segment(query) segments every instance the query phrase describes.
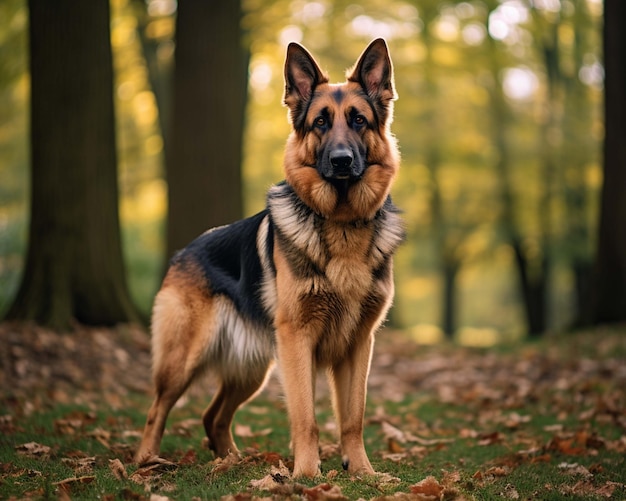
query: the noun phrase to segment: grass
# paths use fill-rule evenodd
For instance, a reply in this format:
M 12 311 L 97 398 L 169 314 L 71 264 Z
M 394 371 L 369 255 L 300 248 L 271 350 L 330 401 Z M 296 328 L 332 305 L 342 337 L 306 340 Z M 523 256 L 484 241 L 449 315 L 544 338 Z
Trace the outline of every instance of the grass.
M 329 403 L 323 399 L 318 406 L 323 476 L 308 480 L 283 479 L 284 483 L 261 488 L 254 485 L 282 464 L 292 467 L 287 420 L 282 402 L 265 393 L 238 412 L 234 426 L 237 444 L 244 453 L 241 460 L 219 461 L 202 445 L 203 431 L 199 418 L 207 400 L 191 398 L 172 411 L 162 446 L 162 456 L 172 462 L 150 470 L 131 464 L 150 399 L 147 394 L 133 393 L 123 396 L 119 408 L 111 409 L 104 401 L 83 405 L 58 403 L 44 396 L 33 398 L 5 395 L 0 400 L 0 499 L 47 499 L 67 495 L 72 499 L 149 499 L 152 494 L 178 499 L 218 499 L 222 497 L 292 499 L 340 498 L 347 499 L 383 499 L 402 492 L 406 499 L 430 499 L 419 496 L 428 491 L 438 499 L 624 499 L 626 495 L 626 406 L 623 381 L 623 351 L 602 348 L 604 341 L 593 351 L 587 335 L 562 350 L 552 341 L 522 345 L 516 350 L 462 352 L 468 367 L 491 365 L 484 386 L 463 386 L 466 381 L 440 383 L 432 388 L 417 385 L 400 399 L 389 400 L 384 392 L 373 391 L 368 404 L 365 441 L 374 469 L 387 475 L 355 479 L 342 470 Z M 539 354 L 549 372 L 527 382 L 532 386 L 547 378 L 546 387 L 502 399 L 497 388 L 508 388 L 512 381 L 521 386 L 517 363 L 529 362 L 529 374 L 538 362 L 532 357 Z M 430 348 L 420 360 L 455 356 L 459 348 Z M 119 459 L 123 473 L 116 471 L 113 461 Z M 578 365 L 582 357 L 599 362 L 594 366 L 588 361 Z M 581 370 L 586 373 L 577 380 L 571 375 Z M 454 398 L 446 397 L 445 389 L 456 392 Z

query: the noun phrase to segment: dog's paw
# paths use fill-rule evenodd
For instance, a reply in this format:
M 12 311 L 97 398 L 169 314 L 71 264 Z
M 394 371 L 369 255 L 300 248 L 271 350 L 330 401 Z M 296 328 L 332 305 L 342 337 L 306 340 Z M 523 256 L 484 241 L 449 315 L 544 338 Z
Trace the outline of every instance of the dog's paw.
M 151 455 L 140 459 L 135 462 L 141 467 L 145 467 L 149 466 L 160 465 L 164 467 L 164 468 L 177 466 L 176 463 L 170 461 L 157 455 Z
M 342 466 L 344 470 L 353 475 L 375 475 L 376 473 L 373 469 L 369 461 L 366 457 L 360 461 L 351 461 L 348 456 L 342 456 Z
M 304 477 L 309 478 L 313 478 L 321 475 L 321 462 L 318 460 L 306 464 L 298 463 L 294 464 L 294 469 L 292 477 L 295 478 Z

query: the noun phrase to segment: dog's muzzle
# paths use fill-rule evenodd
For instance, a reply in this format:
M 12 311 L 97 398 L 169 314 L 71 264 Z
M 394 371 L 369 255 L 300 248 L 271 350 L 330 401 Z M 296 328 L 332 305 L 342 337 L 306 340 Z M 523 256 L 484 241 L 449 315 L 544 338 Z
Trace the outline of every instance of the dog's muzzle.
M 331 150 L 328 157 L 328 167 L 327 172 L 324 173 L 326 178 L 333 179 L 357 179 L 361 177 L 363 173 L 363 169 L 358 160 L 355 160 L 355 157 L 351 149 L 342 146 Z

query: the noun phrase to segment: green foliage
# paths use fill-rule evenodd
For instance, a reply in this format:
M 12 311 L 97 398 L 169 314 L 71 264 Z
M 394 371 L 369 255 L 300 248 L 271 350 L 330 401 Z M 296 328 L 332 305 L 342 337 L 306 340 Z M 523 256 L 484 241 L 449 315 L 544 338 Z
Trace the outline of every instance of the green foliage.
M 336 82 L 371 38 L 382 35 L 388 39 L 394 63 L 398 99 L 393 127 L 401 147 L 403 163 L 393 194 L 397 204 L 404 209 L 409 237 L 395 264 L 399 295 L 393 321 L 405 326 L 439 325 L 442 314 L 442 265 L 457 266 L 457 338 L 464 339 L 468 330 L 496 330 L 500 339 L 523 335 L 525 329 L 510 237 L 513 226 L 531 263 L 548 256 L 556 276 L 550 280 L 549 327 L 558 329 L 571 323 L 577 315 L 575 269 L 589 264 L 593 249 L 601 173 L 600 166 L 602 79 L 599 26 L 603 9 L 600 0 L 569 0 L 561 2 L 494 1 L 365 1 L 243 0 L 245 42 L 251 49 L 250 82 L 243 170 L 246 211 L 249 215 L 263 208 L 267 187 L 282 179 L 282 153 L 289 127 L 282 101 L 285 42 L 296 39 L 309 48 Z M 133 294 L 146 314 L 163 270 L 163 228 L 167 207 L 167 189 L 163 182 L 163 156 L 162 119 L 167 113 L 167 84 L 174 46 L 175 2 L 148 2 L 147 10 L 130 0 L 112 1 L 112 37 L 116 75 L 115 86 L 122 218 L 128 273 Z M 27 12 L 24 0 L 9 0 L 0 9 L 0 167 L 3 182 L 0 188 L 0 311 L 11 300 L 21 268 L 25 244 L 28 198 L 26 31 Z M 505 185 L 509 187 L 511 207 L 506 207 Z

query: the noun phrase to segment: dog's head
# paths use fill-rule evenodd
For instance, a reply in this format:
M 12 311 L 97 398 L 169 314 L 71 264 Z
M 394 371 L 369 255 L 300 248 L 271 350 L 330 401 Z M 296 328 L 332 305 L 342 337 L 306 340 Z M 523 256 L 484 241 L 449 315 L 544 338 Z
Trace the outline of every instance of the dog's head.
M 368 46 L 348 74 L 347 81 L 341 84 L 329 84 L 328 79 L 310 54 L 300 44 L 292 43 L 288 47 L 285 68 L 285 90 L 284 101 L 288 108 L 293 130 L 288 140 L 285 157 L 285 178 L 305 203 L 325 218 L 341 221 L 370 220 L 384 203 L 399 166 L 399 156 L 395 140 L 390 131 L 393 112 L 393 101 L 396 97 L 393 81 L 393 70 L 386 43 L 383 39 L 376 39 Z

